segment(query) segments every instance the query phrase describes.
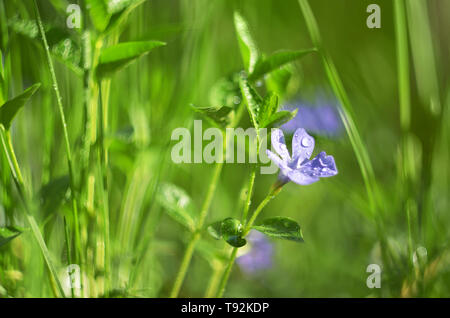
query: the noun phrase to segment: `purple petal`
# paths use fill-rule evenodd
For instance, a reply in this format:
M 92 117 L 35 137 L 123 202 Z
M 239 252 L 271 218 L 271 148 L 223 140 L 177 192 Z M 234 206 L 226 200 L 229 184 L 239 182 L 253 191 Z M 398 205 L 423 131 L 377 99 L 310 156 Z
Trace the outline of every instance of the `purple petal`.
M 273 149 L 279 154 L 284 161 L 291 161 L 290 157 L 289 152 L 286 146 L 283 132 L 279 129 L 272 129 L 271 136 L 271 141 Z
M 292 170 L 292 169 L 288 167 L 288 163 L 287 162 L 282 160 L 280 157 L 269 150 L 266 150 L 267 155 L 280 169 L 282 173 L 286 175 L 288 172 Z
M 308 134 L 303 128 L 298 128 L 295 132 L 293 136 L 292 145 L 292 150 L 293 156 L 292 154 L 293 162 L 294 160 L 298 166 L 305 160 L 310 158 L 314 149 L 315 145 L 315 141 L 313 137 Z
M 311 176 L 302 172 L 301 170 L 291 170 L 287 175 L 288 178 L 292 181 L 300 185 L 308 185 L 318 181 L 319 179 L 319 177 L 313 176 Z
M 302 174 L 307 175 L 311 177 L 330 177 L 335 175 L 338 173 L 334 159 L 331 155 L 327 156 L 325 152 L 321 152 L 313 159 L 303 164 L 298 171 L 301 171 Z

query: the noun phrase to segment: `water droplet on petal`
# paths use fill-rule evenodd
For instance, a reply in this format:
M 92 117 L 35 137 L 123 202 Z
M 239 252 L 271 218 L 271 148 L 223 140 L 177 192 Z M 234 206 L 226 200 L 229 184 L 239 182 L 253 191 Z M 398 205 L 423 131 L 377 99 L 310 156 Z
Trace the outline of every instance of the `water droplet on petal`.
M 311 145 L 311 139 L 308 137 L 304 137 L 301 142 L 301 145 L 306 148 L 306 147 L 310 147 Z

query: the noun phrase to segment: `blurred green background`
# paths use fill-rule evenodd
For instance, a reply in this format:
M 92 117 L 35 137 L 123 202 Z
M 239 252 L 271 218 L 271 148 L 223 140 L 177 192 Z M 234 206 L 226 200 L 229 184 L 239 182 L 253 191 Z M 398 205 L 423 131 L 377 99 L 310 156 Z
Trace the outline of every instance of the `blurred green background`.
M 233 267 L 225 297 L 450 297 L 450 206 L 449 167 L 450 143 L 449 92 L 450 2 L 442 0 L 419 1 L 416 8 L 407 1 L 411 103 L 411 125 L 405 132 L 400 123 L 397 49 L 394 19 L 394 0 L 313 0 L 310 4 L 321 31 L 323 44 L 334 62 L 354 108 L 353 118 L 369 154 L 379 188 L 380 209 L 375 219 L 369 216 L 367 194 L 355 154 L 345 130 L 334 138 L 316 136 L 316 153 L 323 150 L 334 156 L 340 174 L 308 186 L 290 184 L 263 210 L 262 217 L 280 215 L 292 217 L 302 226 L 305 244 L 270 239 L 274 247 L 273 267 L 248 275 L 237 266 Z M 172 129 L 179 127 L 191 128 L 196 115 L 188 105 L 209 106 L 211 89 L 219 79 L 241 70 L 243 66 L 233 22 L 233 13 L 236 9 L 247 19 L 250 30 L 261 52 L 269 54 L 280 49 L 298 50 L 313 47 L 298 0 L 147 0 L 133 10 L 123 24 L 103 40 L 104 48 L 116 42 L 159 40 L 167 43 L 114 75 L 104 99 L 108 107 L 105 141 L 109 147 L 107 192 L 110 229 L 111 283 L 109 291 L 104 289 L 103 236 L 104 224 L 102 209 L 104 203 L 95 190 L 93 199 L 81 179 L 83 156 L 83 136 L 87 116 L 84 104 L 83 77 L 68 66 L 68 58 L 80 65 L 82 31 L 68 30 L 77 41 L 63 60 L 53 48 L 54 65 L 68 125 L 76 182 L 79 187 L 79 213 L 85 266 L 86 296 L 168 297 L 190 234 L 165 213 L 165 206 L 157 200 L 159 185 L 167 181 L 185 190 L 199 210 L 204 199 L 213 170 L 213 164 L 174 164 L 170 158 Z M 13 144 L 26 185 L 35 206 L 34 213 L 57 268 L 62 276 L 68 260 L 64 232 L 64 216 L 72 226 L 73 220 L 63 133 L 44 50 L 39 38 L 32 1 L 0 0 L 1 49 L 5 63 L 10 68 L 7 92 L 9 99 L 39 81 L 42 86 L 15 119 L 12 129 Z M 48 297 L 54 295 L 45 265 L 21 213 L 21 204 L 5 156 L 1 154 L 0 225 L 26 228 L 22 234 L 0 248 L 0 297 Z M 281 104 L 302 99 L 313 101 L 321 94 L 336 100 L 319 55 L 311 54 L 291 64 L 292 76 Z M 250 168 L 249 164 L 225 164 L 206 223 L 229 217 L 240 217 L 240 190 L 246 183 Z M 216 261 L 197 251 L 180 292 L 180 297 L 203 297 Z M 78 1 L 37 0 L 45 27 L 65 28 L 67 4 Z M 420 266 L 411 262 L 412 255 L 408 250 L 408 209 L 412 214 L 412 248 L 426 247 L 428 257 Z M 263 199 L 276 176 L 257 174 L 252 209 Z M 383 267 L 381 289 L 368 289 L 366 267 L 373 262 Z M 381 7 L 381 29 L 368 29 L 366 6 L 375 2 Z M 217 241 L 205 234 L 202 240 L 225 253 L 231 250 L 224 242 Z M 380 254 L 380 236 L 388 243 L 389 263 L 383 263 Z M 249 127 L 249 120 L 246 112 L 240 126 Z M 97 188 L 100 176 L 93 170 Z

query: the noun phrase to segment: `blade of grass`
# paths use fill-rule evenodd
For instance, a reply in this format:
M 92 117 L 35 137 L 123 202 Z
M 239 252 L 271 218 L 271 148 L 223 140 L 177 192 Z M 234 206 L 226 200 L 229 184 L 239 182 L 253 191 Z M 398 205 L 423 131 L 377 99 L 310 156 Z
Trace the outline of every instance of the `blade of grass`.
M 70 184 L 74 224 L 76 255 L 75 261 L 80 263 L 80 266 L 83 262 L 80 232 L 80 228 L 78 216 L 78 206 L 76 198 L 76 189 L 75 185 L 70 144 L 64 110 L 62 103 L 62 98 L 60 94 L 51 56 L 41 18 L 36 0 L 33 0 L 38 29 L 43 43 L 48 65 L 57 102 L 60 119 L 62 124 L 65 144 L 67 161 L 70 179 Z
M 397 67 L 399 95 L 400 119 L 400 124 L 402 131 L 401 153 L 402 161 L 402 188 L 406 188 L 405 190 L 403 206 L 406 211 L 407 222 L 408 226 L 408 255 L 412 255 L 413 244 L 412 227 L 411 204 L 415 204 L 415 200 L 412 196 L 411 189 L 411 177 L 409 171 L 406 167 L 412 166 L 408 163 L 414 158 L 410 158 L 411 153 L 407 148 L 410 143 L 408 142 L 411 118 L 410 85 L 409 53 L 408 46 L 408 38 L 405 5 L 404 0 L 396 0 L 394 3 L 394 20 L 396 35 Z M 407 258 L 411 261 L 411 256 Z
M 376 193 L 377 190 L 376 181 L 372 165 L 367 149 L 364 144 L 354 120 L 354 115 L 353 108 L 335 65 L 328 53 L 324 49 L 316 19 L 307 0 L 298 0 L 300 7 L 305 19 L 308 30 L 314 46 L 317 48 L 326 72 L 330 84 L 342 107 L 339 108 L 339 113 L 349 138 L 360 168 L 364 181 L 370 204 L 372 217 L 374 217 L 376 212 L 378 211 Z

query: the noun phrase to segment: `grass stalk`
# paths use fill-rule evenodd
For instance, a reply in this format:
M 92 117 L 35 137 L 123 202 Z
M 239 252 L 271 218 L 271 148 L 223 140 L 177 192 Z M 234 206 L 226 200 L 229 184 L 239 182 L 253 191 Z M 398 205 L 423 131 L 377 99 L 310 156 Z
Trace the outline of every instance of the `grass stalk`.
M 401 150 L 402 164 L 402 176 L 403 180 L 402 184 L 407 186 L 403 204 L 406 214 L 408 229 L 408 252 L 410 264 L 413 247 L 411 205 L 414 201 L 412 195 L 410 169 L 405 168 L 411 166 L 410 161 L 410 151 L 408 151 L 411 114 L 410 72 L 409 65 L 408 35 L 405 4 L 404 0 L 396 0 L 394 3 L 394 20 L 396 40 L 397 68 L 399 96 L 400 118 L 400 124 L 402 132 Z
M 339 113 L 349 138 L 361 171 L 366 189 L 371 209 L 371 214 L 373 218 L 378 211 L 377 198 L 376 193 L 377 189 L 377 185 L 371 161 L 368 153 L 354 120 L 353 108 L 335 65 L 331 58 L 323 47 L 322 41 L 317 22 L 309 4 L 308 0 L 298 0 L 300 7 L 305 19 L 308 30 L 314 46 L 317 48 L 319 54 L 326 72 L 330 84 L 342 107 L 339 108 Z
M 81 263 L 82 263 L 82 251 L 80 233 L 80 228 L 78 216 L 78 206 L 76 198 L 76 191 L 70 144 L 65 116 L 60 93 L 49 48 L 46 37 L 38 7 L 36 0 L 34 0 L 34 7 L 38 28 L 44 47 L 45 52 L 52 81 L 52 85 L 56 96 L 59 114 L 62 123 L 66 152 L 67 161 L 69 173 L 72 205 L 74 224 L 76 255 L 75 261 Z

